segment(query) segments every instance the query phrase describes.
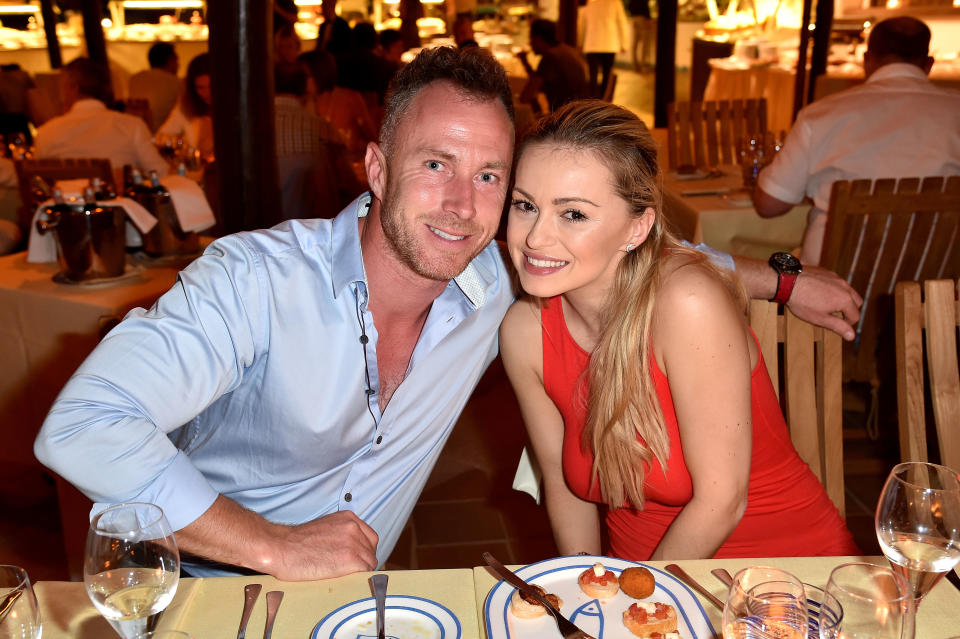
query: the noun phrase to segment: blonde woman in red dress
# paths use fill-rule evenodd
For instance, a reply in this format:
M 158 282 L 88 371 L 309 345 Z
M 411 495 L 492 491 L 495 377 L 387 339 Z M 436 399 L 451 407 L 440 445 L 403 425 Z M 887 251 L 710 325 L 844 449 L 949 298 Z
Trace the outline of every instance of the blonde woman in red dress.
M 508 224 L 508 249 L 527 297 L 513 304 L 501 327 L 501 353 L 518 398 L 534 452 L 543 472 L 546 504 L 558 548 L 564 554 L 604 552 L 633 560 L 858 554 L 858 550 L 840 515 L 813 474 L 794 450 L 756 340 L 745 319 L 745 302 L 738 284 L 694 251 L 683 247 L 663 226 L 655 145 L 645 126 L 627 110 L 599 101 L 573 102 L 541 120 L 521 146 Z M 610 547 L 601 547 L 601 526 L 605 526 Z

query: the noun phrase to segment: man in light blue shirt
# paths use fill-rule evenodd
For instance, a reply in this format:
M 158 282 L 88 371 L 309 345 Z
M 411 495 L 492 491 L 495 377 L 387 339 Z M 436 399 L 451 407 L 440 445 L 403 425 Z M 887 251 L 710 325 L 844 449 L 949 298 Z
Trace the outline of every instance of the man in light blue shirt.
M 396 77 L 379 144 L 369 145 L 365 164 L 372 192 L 349 205 L 335 220 L 291 220 L 271 229 L 221 238 L 180 274 L 177 284 L 149 310 L 136 309 L 102 341 L 61 392 L 35 444 L 37 457 L 95 500 L 94 511 L 121 501 L 148 501 L 162 506 L 186 554 L 291 580 L 325 578 L 378 567 L 389 556 L 456 418 L 497 349 L 497 327 L 514 296 L 504 262 L 492 242 L 506 195 L 513 147 L 512 101 L 504 72 L 487 51 L 440 48 L 423 52 Z M 848 287 L 835 277 L 815 271 L 802 275 L 792 297 L 793 311 L 811 317 L 853 307 Z M 777 275 L 762 262 L 736 262 L 752 294 L 771 297 L 776 287 Z M 189 563 L 186 570 L 198 576 L 227 574 L 209 563 Z

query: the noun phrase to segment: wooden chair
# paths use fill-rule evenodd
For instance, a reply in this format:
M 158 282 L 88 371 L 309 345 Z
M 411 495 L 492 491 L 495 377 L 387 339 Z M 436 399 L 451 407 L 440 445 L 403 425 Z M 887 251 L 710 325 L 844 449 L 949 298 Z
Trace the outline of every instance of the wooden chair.
M 144 98 L 129 98 L 123 101 L 124 107 L 124 112 L 128 114 L 141 118 L 145 123 L 151 132 L 155 131 L 153 120 L 153 115 L 149 101 Z
M 891 179 L 840 181 L 833 184 L 820 265 L 837 272 L 864 298 L 855 342 L 844 347 L 844 378 L 869 382 L 879 386 L 876 355 L 877 337 L 884 322 L 888 320 L 895 284 L 900 281 L 952 278 L 960 277 L 960 176 L 945 178 L 940 177 Z
M 692 102 L 676 102 L 668 104 L 668 166 L 672 171 L 682 166 L 694 166 L 704 170 L 724 164 L 738 164 L 738 146 L 743 139 L 750 135 L 767 132 L 767 104 L 764 98 L 747 100 Z
M 930 397 L 939 449 L 940 463 L 954 469 L 960 469 L 960 371 L 958 367 L 958 328 L 960 324 L 960 303 L 957 296 L 959 282 L 955 280 L 926 280 L 922 286 L 924 299 L 921 303 L 921 284 L 917 282 L 899 282 L 895 286 L 897 386 L 897 396 L 901 457 L 903 461 L 928 461 L 927 426 L 926 422 L 924 360 L 928 374 Z M 924 334 L 927 353 L 924 357 Z
M 825 487 L 826 492 L 841 514 L 845 517 L 842 423 L 842 340 L 837 334 L 799 319 L 788 310 L 778 316 L 778 305 L 767 301 L 755 300 L 750 303 L 750 324 L 759 341 L 768 372 L 781 401 L 793 444 L 798 453 Z
M 97 176 L 107 184 L 114 184 L 114 177 L 109 159 L 96 158 L 60 159 L 49 158 L 47 159 L 30 159 L 17 161 L 15 165 L 20 191 L 22 206 L 18 216 L 21 229 L 28 229 L 39 201 L 37 201 L 31 188 L 31 182 L 36 175 L 41 178 L 49 185 L 53 185 L 57 180 L 74 179 L 89 179 Z

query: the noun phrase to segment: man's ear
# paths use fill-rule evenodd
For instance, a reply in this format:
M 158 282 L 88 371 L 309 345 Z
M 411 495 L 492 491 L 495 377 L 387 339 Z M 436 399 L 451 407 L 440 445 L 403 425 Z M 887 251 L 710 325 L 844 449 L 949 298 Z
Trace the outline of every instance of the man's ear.
M 374 142 L 369 142 L 367 146 L 364 162 L 368 182 L 372 195 L 379 200 L 383 201 L 387 180 L 387 165 L 385 156 L 380 146 Z

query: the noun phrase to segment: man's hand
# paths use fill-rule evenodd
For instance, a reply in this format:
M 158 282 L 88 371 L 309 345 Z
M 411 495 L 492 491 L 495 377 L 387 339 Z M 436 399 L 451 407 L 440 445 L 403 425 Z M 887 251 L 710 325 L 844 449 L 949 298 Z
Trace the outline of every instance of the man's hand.
M 804 265 L 802 274 L 798 278 L 789 300 L 786 305 L 797 317 L 813 324 L 832 330 L 849 342 L 855 338 L 855 328 L 860 316 L 860 308 L 864 300 L 847 282 L 831 271 L 820 267 Z
M 263 565 L 264 570 L 278 579 L 286 581 L 310 580 L 331 578 L 362 571 L 371 571 L 377 568 L 376 550 L 378 539 L 376 532 L 351 511 L 340 511 L 300 525 L 281 528 L 282 534 L 276 541 L 276 550 L 271 553 L 275 559 L 273 565 Z
M 273 523 L 222 495 L 198 519 L 176 532 L 177 541 L 181 551 L 225 564 L 240 566 L 269 574 L 279 579 L 293 581 L 331 578 L 355 572 L 375 570 L 377 566 L 376 552 L 378 536 L 374 530 L 351 511 L 336 512 L 300 525 L 285 525 Z

